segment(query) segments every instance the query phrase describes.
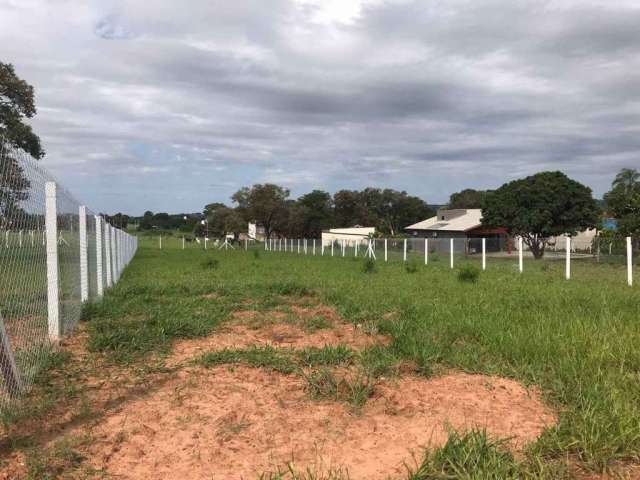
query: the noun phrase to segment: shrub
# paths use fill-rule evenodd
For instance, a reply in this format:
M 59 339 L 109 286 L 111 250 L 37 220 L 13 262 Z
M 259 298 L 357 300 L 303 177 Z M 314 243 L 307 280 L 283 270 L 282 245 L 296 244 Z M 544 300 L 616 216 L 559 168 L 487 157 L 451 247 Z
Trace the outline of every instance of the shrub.
M 472 265 L 464 265 L 458 269 L 457 276 L 458 280 L 462 282 L 466 282 L 475 283 L 478 279 L 480 274 L 480 270 L 476 267 Z
M 372 258 L 366 258 L 363 264 L 363 272 L 366 273 L 374 273 L 378 270 L 377 269 L 375 262 Z
M 201 266 L 205 269 L 209 269 L 214 270 L 218 268 L 219 266 L 219 261 L 216 259 L 208 259 L 203 262 L 202 262 Z
M 407 273 L 416 273 L 418 270 L 418 263 L 412 260 L 413 261 L 409 261 L 405 262 L 405 269 Z

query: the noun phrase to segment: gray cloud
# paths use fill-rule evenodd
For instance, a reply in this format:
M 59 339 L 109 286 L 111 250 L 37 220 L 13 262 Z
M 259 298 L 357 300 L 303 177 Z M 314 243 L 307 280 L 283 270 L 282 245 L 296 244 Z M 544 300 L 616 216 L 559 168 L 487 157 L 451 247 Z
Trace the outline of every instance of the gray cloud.
M 228 1 L 191 0 L 186 7 L 171 0 L 99 0 L 89 1 L 0 0 L 0 38 L 4 60 L 15 64 L 18 73 L 36 87 L 39 113 L 33 122 L 49 153 L 43 161 L 69 188 L 97 210 L 139 213 L 144 210 L 192 211 L 211 201 L 225 201 L 240 186 L 263 181 L 280 182 L 297 194 L 313 188 L 335 189 L 374 185 L 405 189 L 432 202 L 444 202 L 451 192 L 467 187 L 493 188 L 510 179 L 545 169 L 560 169 L 603 194 L 618 168 L 640 166 L 640 83 L 636 72 L 640 70 L 640 10 L 633 1 L 477 1 L 360 0 L 332 2 L 316 0 Z

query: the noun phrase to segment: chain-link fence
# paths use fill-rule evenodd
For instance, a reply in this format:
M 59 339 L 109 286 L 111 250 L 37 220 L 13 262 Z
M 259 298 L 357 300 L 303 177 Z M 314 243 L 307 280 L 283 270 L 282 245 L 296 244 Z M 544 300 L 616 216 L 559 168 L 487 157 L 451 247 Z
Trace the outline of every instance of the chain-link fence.
M 99 299 L 105 286 L 111 285 L 136 251 L 137 242 L 135 238 L 106 224 L 103 219 L 83 206 L 28 154 L 7 144 L 0 139 L 0 408 L 7 406 L 33 383 L 34 377 L 61 336 L 73 330 L 80 318 L 83 302 Z M 104 271 L 106 257 L 114 259 L 112 267 L 116 274 L 112 280 Z M 114 240 L 111 245 L 103 241 L 106 236 Z

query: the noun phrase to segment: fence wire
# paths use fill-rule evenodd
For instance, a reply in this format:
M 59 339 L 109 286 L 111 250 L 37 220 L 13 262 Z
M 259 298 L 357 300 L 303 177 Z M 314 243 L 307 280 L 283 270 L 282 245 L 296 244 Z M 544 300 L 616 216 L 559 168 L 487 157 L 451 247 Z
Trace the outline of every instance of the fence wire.
M 101 255 L 97 251 L 98 229 L 104 238 L 105 222 L 96 219 L 95 214 L 86 208 L 86 238 L 81 242 L 80 221 L 80 204 L 71 193 L 56 183 L 54 204 L 55 226 L 57 230 L 54 244 L 57 254 L 53 256 L 47 253 L 47 211 L 46 184 L 56 181 L 38 162 L 22 150 L 13 147 L 0 139 L 0 408 L 4 408 L 14 403 L 24 391 L 28 390 L 56 344 L 57 338 L 52 338 L 53 312 L 57 312 L 57 321 L 62 333 L 72 332 L 81 317 L 83 282 L 88 301 L 99 299 L 100 285 L 106 286 L 104 259 L 110 248 L 102 242 Z M 123 232 L 113 229 L 121 247 L 121 263 L 118 267 L 119 272 L 132 257 L 137 247 L 137 241 Z M 58 298 L 51 298 L 52 272 L 57 272 Z M 86 242 L 86 276 L 82 276 L 81 257 Z M 98 275 L 100 255 L 102 259 L 102 275 Z

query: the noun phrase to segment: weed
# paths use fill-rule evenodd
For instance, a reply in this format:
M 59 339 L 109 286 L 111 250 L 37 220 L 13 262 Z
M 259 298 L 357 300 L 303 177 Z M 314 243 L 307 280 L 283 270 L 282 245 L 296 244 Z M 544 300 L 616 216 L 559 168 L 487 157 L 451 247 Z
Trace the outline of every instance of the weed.
M 305 318 L 303 322 L 303 326 L 304 330 L 308 332 L 312 332 L 323 329 L 327 329 L 332 326 L 330 321 L 323 316 L 318 315 L 310 318 Z
M 290 351 L 276 349 L 270 346 L 263 347 L 253 347 L 245 349 L 226 349 L 214 352 L 207 352 L 197 359 L 197 362 L 208 368 L 218 365 L 225 364 L 243 364 L 257 368 L 268 368 L 286 374 L 294 373 L 298 368 L 297 364 L 293 361 L 292 356 Z
M 253 250 L 253 257 L 255 260 L 259 260 L 261 256 L 260 250 L 259 250 L 255 249 L 257 250 Z
M 355 353 L 348 347 L 343 345 L 331 346 L 328 345 L 321 348 L 313 347 L 309 347 L 296 353 L 302 364 L 306 366 L 331 365 L 347 364 L 352 362 Z
M 472 265 L 467 264 L 462 266 L 458 270 L 457 275 L 457 279 L 462 282 L 475 283 L 478 279 L 480 275 L 480 270 L 476 267 Z
M 363 265 L 363 272 L 368 274 L 372 273 L 375 273 L 377 270 L 376 262 L 371 258 L 368 258 L 364 260 Z
M 210 258 L 207 259 L 201 263 L 202 268 L 204 269 L 211 270 L 215 270 L 219 268 L 219 264 L 220 264 L 218 259 Z
M 323 465 L 315 465 L 301 470 L 295 467 L 294 463 L 289 463 L 283 468 L 279 468 L 276 472 L 261 473 L 257 480 L 350 480 L 350 476 L 345 468 L 337 467 L 324 468 Z
M 410 260 L 404 263 L 405 269 L 406 272 L 412 274 L 417 272 L 418 270 L 418 263 L 414 260 Z

